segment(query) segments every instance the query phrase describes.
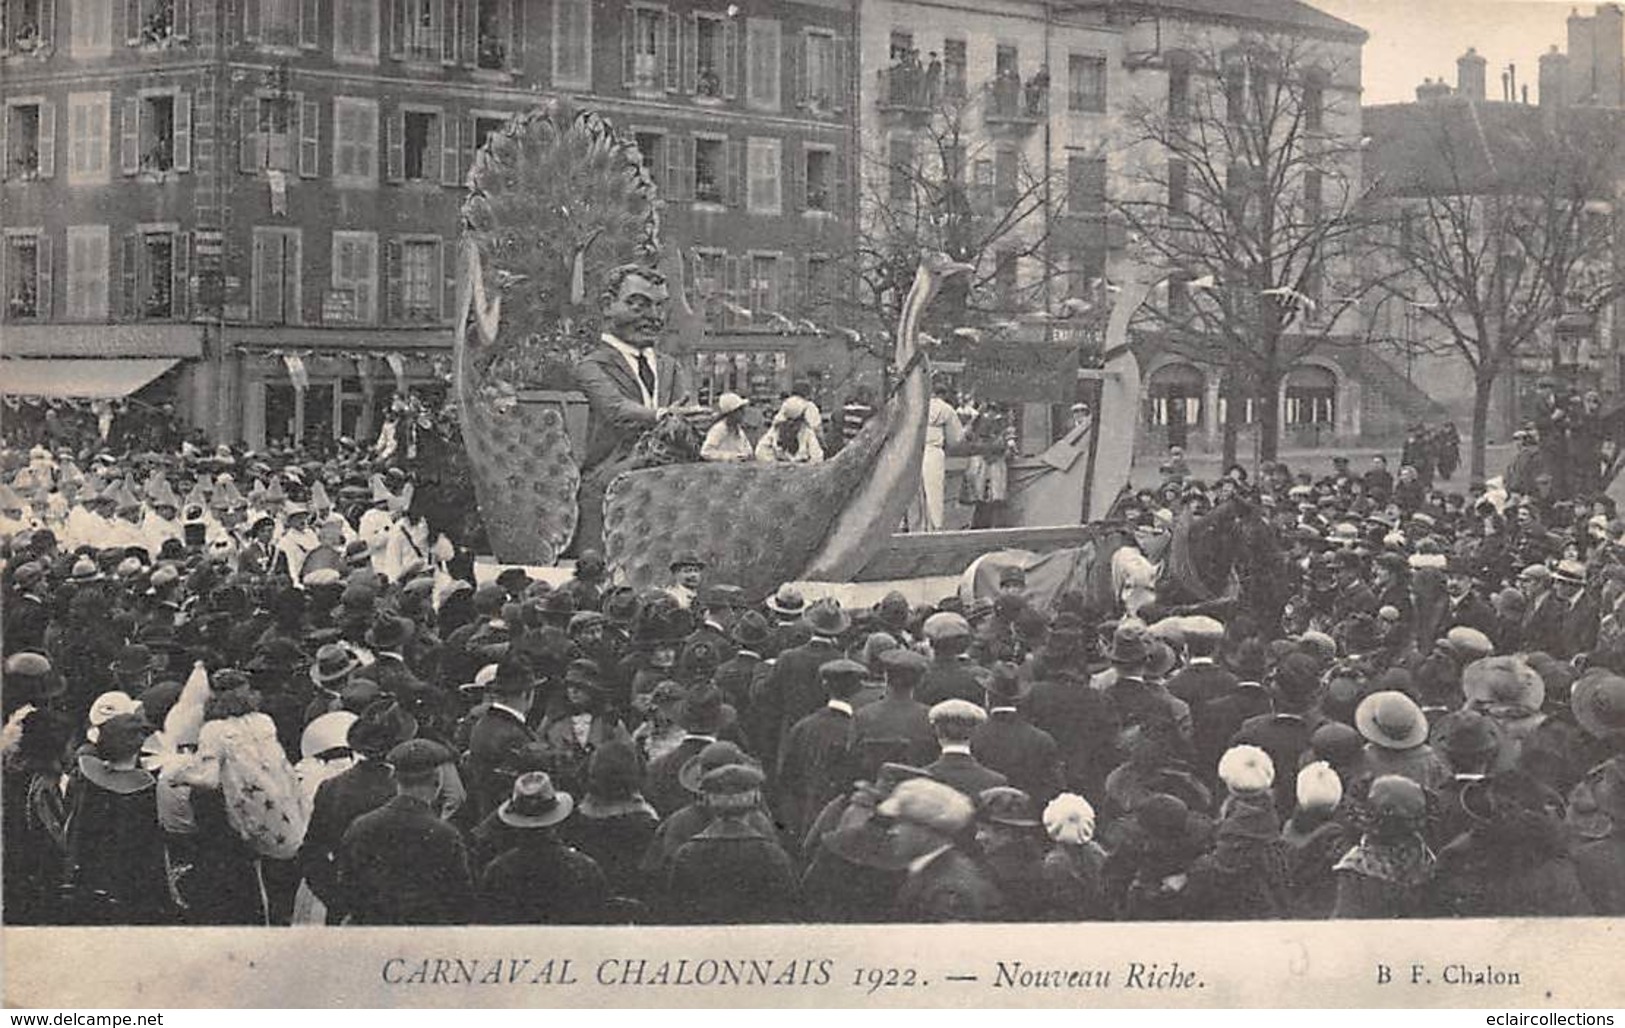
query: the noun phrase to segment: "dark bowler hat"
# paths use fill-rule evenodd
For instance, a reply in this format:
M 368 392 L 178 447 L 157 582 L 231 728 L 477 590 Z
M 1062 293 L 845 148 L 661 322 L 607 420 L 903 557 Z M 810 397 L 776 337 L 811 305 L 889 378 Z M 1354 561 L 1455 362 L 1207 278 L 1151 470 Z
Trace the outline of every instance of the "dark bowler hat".
M 981 791 L 978 798 L 978 817 L 983 821 L 1017 828 L 1037 828 L 1041 823 L 1034 813 L 1032 800 L 1026 792 L 1009 786 L 1000 786 Z
M 732 641 L 744 648 L 751 649 L 765 645 L 771 641 L 771 632 L 766 620 L 759 612 L 747 611 L 737 621 L 731 633 Z
M 409 641 L 413 628 L 413 623 L 408 619 L 392 616 L 384 616 L 376 619 L 367 631 L 365 638 L 369 646 L 381 651 L 398 651 Z
M 1023 680 L 1016 665 L 1007 661 L 996 661 L 991 668 L 991 678 L 986 685 L 986 691 L 991 699 L 1013 704 L 1024 698 L 1031 690 L 1031 683 Z
M 694 689 L 685 700 L 679 715 L 679 723 L 686 731 L 698 735 L 714 735 L 726 725 L 726 718 L 722 692 L 713 685 L 705 684 Z

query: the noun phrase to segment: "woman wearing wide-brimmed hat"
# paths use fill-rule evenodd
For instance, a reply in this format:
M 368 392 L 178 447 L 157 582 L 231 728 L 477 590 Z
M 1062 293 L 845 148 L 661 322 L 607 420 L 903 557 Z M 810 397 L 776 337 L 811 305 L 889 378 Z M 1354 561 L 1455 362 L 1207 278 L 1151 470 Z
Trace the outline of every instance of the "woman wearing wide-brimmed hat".
M 1414 700 L 1399 691 L 1375 692 L 1361 700 L 1355 712 L 1356 726 L 1365 742 L 1357 778 L 1373 779 L 1383 775 L 1403 775 L 1426 789 L 1437 789 L 1449 780 L 1452 773 L 1448 763 L 1427 744 L 1429 733 L 1428 720 Z
M 749 408 L 749 402 L 737 394 L 725 391 L 716 401 L 717 419 L 707 432 L 700 451 L 702 460 L 722 462 L 746 462 L 754 459 L 755 447 L 744 430 L 743 423 Z

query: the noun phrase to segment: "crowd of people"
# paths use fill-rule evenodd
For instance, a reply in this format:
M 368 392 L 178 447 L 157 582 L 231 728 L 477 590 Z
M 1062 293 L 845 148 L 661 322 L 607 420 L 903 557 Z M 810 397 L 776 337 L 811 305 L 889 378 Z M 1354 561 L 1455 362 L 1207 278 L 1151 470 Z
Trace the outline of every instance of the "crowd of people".
M 1256 482 L 1241 467 L 1208 484 L 1170 460 L 1162 488 L 1125 496 L 1117 514 L 1146 547 L 1218 512 L 1245 509 L 1269 527 L 1279 604 L 1232 592 L 1196 607 L 1139 598 L 1130 611 L 1072 590 L 1038 603 L 1020 566 L 1000 571 L 996 597 L 913 604 L 899 592 L 861 609 L 785 587 L 758 603 L 691 554 L 677 558 L 666 587 L 639 592 L 612 584 L 600 553 L 582 551 L 571 573 L 487 568 L 411 514 L 409 477 L 358 451 L 320 463 L 190 447 L 176 454 L 97 455 L 84 465 L 37 447 L 0 490 L 4 558 L 4 906 L 7 923 L 277 924 L 874 922 L 1312 918 L 1612 914 L 1625 911 L 1625 526 L 1607 501 L 1476 485 L 1455 496 L 1421 486 L 1412 467 L 1355 474 L 1341 457 L 1323 477 L 1271 465 Z

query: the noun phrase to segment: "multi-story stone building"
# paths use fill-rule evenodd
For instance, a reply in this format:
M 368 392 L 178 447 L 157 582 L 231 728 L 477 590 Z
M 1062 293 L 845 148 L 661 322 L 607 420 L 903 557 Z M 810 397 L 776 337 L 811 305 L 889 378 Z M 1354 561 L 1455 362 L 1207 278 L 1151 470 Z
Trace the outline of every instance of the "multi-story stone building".
M 262 446 L 271 440 L 369 436 L 397 388 L 443 396 L 462 184 L 475 151 L 502 121 L 549 95 L 573 96 L 636 135 L 665 199 L 664 234 L 689 260 L 691 289 L 706 306 L 714 332 L 701 363 L 704 387 L 778 395 L 798 368 L 798 351 L 823 344 L 790 333 L 823 296 L 821 257 L 837 249 L 849 218 L 851 8 L 831 0 L 700 2 L 524 0 L 0 0 L 5 20 L 0 55 L 4 102 L 4 367 L 7 393 L 168 399 L 212 436 Z

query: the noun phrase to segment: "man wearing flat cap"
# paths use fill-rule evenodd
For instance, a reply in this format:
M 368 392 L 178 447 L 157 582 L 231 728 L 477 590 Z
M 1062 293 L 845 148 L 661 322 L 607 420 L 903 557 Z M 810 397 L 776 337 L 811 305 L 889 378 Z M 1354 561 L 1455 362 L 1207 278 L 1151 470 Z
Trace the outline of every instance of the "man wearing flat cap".
M 428 739 L 412 739 L 391 749 L 385 758 L 392 772 L 396 795 L 377 810 L 363 815 L 345 832 L 338 854 L 338 883 L 353 923 L 368 925 L 409 925 L 466 924 L 474 913 L 473 888 L 468 853 L 459 832 L 437 815 L 442 768 L 455 760 L 451 750 Z
M 674 852 L 664 887 L 664 904 L 671 919 L 679 923 L 773 923 L 793 920 L 799 910 L 799 887 L 791 861 L 776 840 L 761 833 L 752 816 L 759 808 L 766 777 L 755 766 L 737 762 L 709 770 L 697 782 L 701 804 L 712 820 Z
M 859 754 L 890 741 L 900 744 L 903 762 L 921 767 L 935 758 L 939 752 L 936 734 L 931 725 L 929 707 L 915 699 L 915 692 L 930 665 L 929 658 L 900 646 L 882 653 L 879 659 L 885 674 L 886 692 L 883 697 L 857 709 L 854 717 L 853 750 Z
M 921 630 L 932 650 L 932 663 L 916 693 L 921 702 L 932 705 L 951 699 L 960 699 L 972 704 L 979 704 L 983 698 L 982 682 L 973 672 L 976 665 L 968 653 L 974 641 L 970 624 L 963 615 L 950 611 L 941 611 L 926 618 Z
M 901 783 L 876 809 L 877 814 L 894 820 L 891 841 L 897 859 L 905 864 L 908 876 L 897 898 L 896 919 L 909 923 L 997 921 L 1003 914 L 1004 900 L 996 886 L 962 847 L 967 844 L 974 825 L 975 802 L 951 786 L 918 777 Z
M 828 697 L 823 707 L 798 721 L 789 731 L 779 752 L 774 809 L 795 839 L 802 839 L 825 803 L 850 785 L 854 711 L 851 698 L 861 687 L 866 669 L 862 664 L 844 658 L 822 664 L 818 674 Z
M 924 768 L 933 778 L 954 788 L 973 800 L 984 790 L 1009 784 L 1005 776 L 982 765 L 972 754 L 971 741 L 975 733 L 987 720 L 987 714 L 981 707 L 968 701 L 955 699 L 941 702 L 930 708 L 930 721 L 937 738 L 940 750 L 938 759 Z
M 827 699 L 818 671 L 820 667 L 844 655 L 839 641 L 851 627 L 851 617 L 836 600 L 821 600 L 808 606 L 801 618 L 811 636 L 806 643 L 788 649 L 779 654 L 771 670 L 759 683 L 752 696 L 752 723 L 748 726 L 753 746 L 768 766 L 776 767 L 778 747 L 782 738 L 797 721 L 818 709 Z
M 1237 678 L 1216 660 L 1224 633 L 1224 624 L 1210 617 L 1194 616 L 1181 619 L 1180 636 L 1187 658 L 1185 665 L 1165 683 L 1169 692 L 1196 710 L 1209 701 L 1228 694 L 1236 687 Z

